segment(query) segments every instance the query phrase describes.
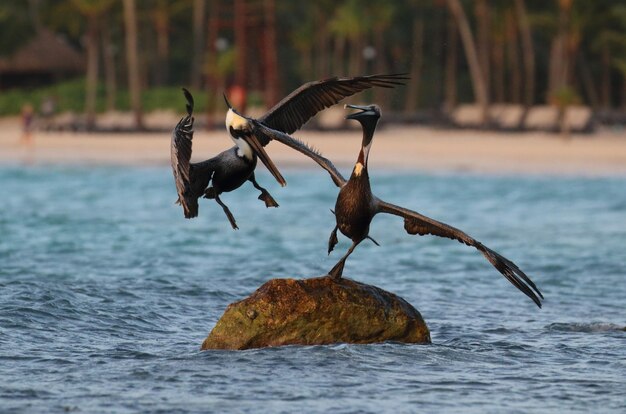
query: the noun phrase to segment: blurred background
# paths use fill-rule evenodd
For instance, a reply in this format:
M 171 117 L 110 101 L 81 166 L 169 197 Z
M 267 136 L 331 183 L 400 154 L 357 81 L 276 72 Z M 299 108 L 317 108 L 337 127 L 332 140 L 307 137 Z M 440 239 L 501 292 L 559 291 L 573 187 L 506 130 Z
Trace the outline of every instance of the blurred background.
M 3 0 L 0 5 L 0 116 L 37 116 L 40 129 L 116 130 L 169 129 L 182 109 L 180 86 L 189 87 L 195 95 L 199 126 L 222 126 L 224 109 L 221 93 L 225 90 L 239 109 L 251 113 L 270 107 L 303 82 L 334 76 L 407 72 L 412 79 L 406 86 L 393 91 L 373 90 L 362 99 L 376 102 L 386 109 L 386 121 L 512 130 L 591 131 L 601 125 L 616 127 L 626 124 L 626 3 L 613 0 L 408 0 L 378 3 L 361 0 L 300 2 L 267 0 Z M 342 127 L 342 123 L 328 123 L 328 127 Z
M 377 412 L 532 412 L 625 413 L 626 365 L 626 255 L 626 0 L 298 0 L 0 0 L 0 283 L 0 412 Z M 333 76 L 355 76 L 375 73 L 409 73 L 410 82 L 391 90 L 370 90 L 346 99 L 346 103 L 378 103 L 384 112 L 369 162 L 373 190 L 379 197 L 459 228 L 515 262 L 536 282 L 547 300 L 541 311 L 498 274 L 476 250 L 444 238 L 410 236 L 403 231 L 401 218 L 380 214 L 372 225 L 371 234 L 382 246 L 363 242 L 347 262 L 345 276 L 395 292 L 419 308 L 430 327 L 434 345 L 417 347 L 391 343 L 368 346 L 288 347 L 237 353 L 199 353 L 200 344 L 228 304 L 244 297 L 271 278 L 324 276 L 349 246 L 345 236 L 332 254 L 327 256 L 328 237 L 336 222 L 331 212 L 338 192 L 327 175 L 305 156 L 277 143 L 267 150 L 290 184 L 282 189 L 262 166 L 255 177 L 279 201 L 280 209 L 267 209 L 250 183 L 222 196 L 241 228 L 235 233 L 217 202 L 202 199 L 198 218 L 186 221 L 177 200 L 170 164 L 170 133 L 186 109 L 180 87 L 191 89 L 196 101 L 193 161 L 209 158 L 234 145 L 224 129 L 224 92 L 243 113 L 255 117 L 305 82 Z M 312 144 L 347 175 L 354 164 L 362 140 L 358 123 L 346 124 L 347 111 L 338 105 L 320 113 L 296 137 Z

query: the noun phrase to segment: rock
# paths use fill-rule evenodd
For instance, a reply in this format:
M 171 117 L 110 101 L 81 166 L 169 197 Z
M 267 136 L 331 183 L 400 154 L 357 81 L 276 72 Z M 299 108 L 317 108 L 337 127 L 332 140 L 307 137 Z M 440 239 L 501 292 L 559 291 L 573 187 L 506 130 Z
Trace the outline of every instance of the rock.
M 430 343 L 429 330 L 419 312 L 402 298 L 376 287 L 346 279 L 335 281 L 327 276 L 302 280 L 288 279 L 274 279 L 267 282 L 246 299 L 230 304 L 202 345 L 202 350 L 213 349 L 244 349 L 286 345 L 311 345 L 341 343 L 375 343 L 387 341 L 395 341 L 409 343 Z

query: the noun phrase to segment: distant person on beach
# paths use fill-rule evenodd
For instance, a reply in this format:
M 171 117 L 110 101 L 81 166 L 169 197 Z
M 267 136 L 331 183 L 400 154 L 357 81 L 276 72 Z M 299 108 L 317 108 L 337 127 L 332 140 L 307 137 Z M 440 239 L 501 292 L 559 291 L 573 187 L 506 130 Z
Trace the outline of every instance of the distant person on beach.
M 34 119 L 34 111 L 33 106 L 29 104 L 25 104 L 22 108 L 21 114 L 22 128 L 22 134 L 21 143 L 27 146 L 33 145 L 33 139 L 32 134 Z

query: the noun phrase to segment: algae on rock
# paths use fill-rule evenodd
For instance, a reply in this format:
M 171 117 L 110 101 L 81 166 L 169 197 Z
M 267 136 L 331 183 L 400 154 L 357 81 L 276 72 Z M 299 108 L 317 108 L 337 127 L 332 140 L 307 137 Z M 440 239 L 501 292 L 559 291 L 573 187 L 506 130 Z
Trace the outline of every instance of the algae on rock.
M 328 276 L 302 280 L 288 279 L 274 279 L 267 282 L 246 299 L 230 304 L 202 345 L 202 349 L 244 349 L 295 344 L 304 345 L 343 343 L 374 343 L 388 341 L 412 343 L 430 343 L 429 330 L 419 312 L 402 298 L 373 286 L 346 279 L 334 280 Z

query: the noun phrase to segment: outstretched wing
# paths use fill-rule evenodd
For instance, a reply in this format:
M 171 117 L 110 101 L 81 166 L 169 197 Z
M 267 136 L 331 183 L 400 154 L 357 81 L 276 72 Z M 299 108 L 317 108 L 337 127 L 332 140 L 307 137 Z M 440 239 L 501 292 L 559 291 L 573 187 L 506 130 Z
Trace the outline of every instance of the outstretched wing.
M 320 111 L 333 105 L 345 98 L 367 89 L 374 87 L 392 88 L 398 85 L 404 85 L 403 81 L 410 79 L 404 74 L 384 74 L 378 75 L 361 76 L 350 78 L 341 78 L 335 77 L 323 80 L 306 83 L 294 91 L 269 110 L 259 121 L 270 128 L 290 134 L 302 127 L 306 122 Z
M 470 236 L 458 229 L 415 212 L 395 205 L 378 200 L 379 204 L 379 211 L 403 217 L 405 230 L 410 234 L 414 234 L 425 235 L 429 234 L 452 239 L 473 247 L 479 250 L 498 271 L 517 288 L 536 303 L 539 308 L 541 304 L 540 298 L 543 299 L 543 296 L 531 279 L 512 262 L 494 251 L 488 248 Z
M 270 128 L 255 120 L 252 120 L 253 132 L 261 142 L 275 140 L 280 142 L 300 152 L 314 160 L 319 165 L 329 173 L 333 181 L 337 187 L 341 187 L 346 183 L 345 179 L 332 163 L 331 161 L 324 157 L 317 151 L 311 148 L 304 142 L 279 131 Z
M 185 216 L 189 218 L 188 214 L 190 209 L 184 194 L 189 192 L 190 180 L 190 162 L 192 150 L 193 128 L 194 117 L 192 116 L 194 103 L 192 95 L 187 90 L 183 88 L 184 94 L 187 100 L 187 111 L 188 115 L 182 118 L 173 130 L 171 142 L 171 161 L 178 197 L 177 203 L 181 204 L 185 212 Z

